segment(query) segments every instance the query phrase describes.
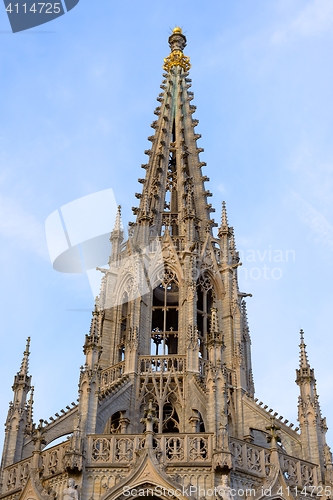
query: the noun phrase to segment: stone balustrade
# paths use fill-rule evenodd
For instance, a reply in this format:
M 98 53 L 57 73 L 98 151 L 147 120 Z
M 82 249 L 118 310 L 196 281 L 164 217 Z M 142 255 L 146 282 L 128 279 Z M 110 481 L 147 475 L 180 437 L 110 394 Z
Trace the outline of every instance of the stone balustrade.
M 50 448 L 42 452 L 42 459 L 43 477 L 45 478 L 50 477 L 58 473 L 63 472 L 64 468 L 64 463 L 65 455 L 66 451 L 68 451 L 70 447 L 70 440 L 65 441 L 65 442 Z
M 69 440 L 66 441 L 41 452 L 38 462 L 38 468 L 42 473 L 44 479 L 51 477 L 59 473 L 64 472 L 65 468 L 64 464 L 66 451 L 70 448 L 70 444 Z M 29 475 L 29 471 L 32 466 L 32 456 L 30 458 L 19 462 L 4 469 L 3 480 L 3 488 L 2 492 L 5 493 L 18 489 L 22 489 L 25 485 Z
M 32 458 L 30 458 L 10 466 L 4 469 L 3 480 L 3 488 L 2 492 L 5 493 L 14 490 L 19 489 L 24 487 L 27 481 L 32 460 Z
M 163 237 L 154 236 L 150 237 L 149 244 L 149 252 L 154 253 L 157 251 L 161 251 L 161 246 Z M 171 235 L 171 238 L 176 251 L 184 251 L 186 248 L 185 237 L 178 235 Z M 169 218 L 171 214 L 167 213 L 164 218 L 164 225 L 168 227 L 176 223 L 177 219 L 175 214 L 172 214 L 173 220 Z M 201 243 L 196 241 L 195 246 L 195 250 L 200 254 L 202 247 Z
M 288 486 L 300 489 L 307 488 L 315 493 L 318 484 L 318 474 L 317 467 L 312 463 L 289 456 L 279 451 L 279 464 L 272 464 L 271 459 L 271 450 L 233 438 L 230 441 L 230 449 L 233 459 L 233 469 L 248 474 L 263 478 L 269 475 L 272 467 L 279 465 Z M 189 464 L 196 466 L 204 465 L 208 467 L 212 465 L 213 443 L 213 434 L 201 433 L 186 434 L 178 433 L 176 434 L 155 434 L 153 440 L 154 449 L 159 462 L 171 466 Z M 111 467 L 119 465 L 130 466 L 137 458 L 138 453 L 145 448 L 145 434 L 134 435 L 124 434 L 104 435 L 87 435 L 86 460 L 86 466 L 92 467 L 104 465 Z M 68 440 L 40 453 L 38 466 L 44 480 L 66 471 L 66 454 L 70 446 L 70 441 Z M 26 484 L 32 464 L 33 456 L 4 469 L 2 487 L 2 493 L 6 494 L 22 489 Z
M 115 365 L 102 371 L 101 374 L 101 390 L 103 391 L 109 388 L 113 383 L 114 382 L 122 377 L 124 373 L 125 367 L 125 361 L 121 361 Z
M 230 443 L 230 447 L 233 458 L 233 464 L 234 468 L 248 473 L 255 474 L 262 477 L 269 475 L 271 466 L 271 450 L 249 443 L 232 438 Z M 288 486 L 301 488 L 308 487 L 312 489 L 318 485 L 317 466 L 311 463 L 291 457 L 279 451 L 279 463 L 280 467 Z
M 254 473 L 263 477 L 267 474 L 269 474 L 270 462 L 270 450 L 265 448 L 264 448 L 238 440 L 232 439 L 230 443 L 230 449 L 232 454 L 234 467 L 243 470 L 247 472 Z
M 170 372 L 185 373 L 186 367 L 186 356 L 180 355 L 170 355 L 168 356 L 139 356 L 138 368 L 139 374 L 143 374 L 151 372 L 155 372 L 166 373 Z
M 305 461 L 299 460 L 282 454 L 281 453 L 279 457 L 280 461 L 280 466 L 288 486 L 292 487 L 297 486 L 301 488 L 308 487 L 312 487 L 312 492 L 314 487 L 318 486 L 318 481 L 317 467 L 313 464 Z
M 201 433 L 199 434 L 156 434 L 154 437 L 154 447 L 156 455 L 160 461 L 166 464 L 187 463 L 210 464 L 212 457 L 212 434 Z M 134 459 L 137 453 L 145 447 L 145 439 L 144 435 L 119 435 L 109 435 L 89 436 L 87 448 L 87 461 L 90 466 L 105 464 L 130 464 Z

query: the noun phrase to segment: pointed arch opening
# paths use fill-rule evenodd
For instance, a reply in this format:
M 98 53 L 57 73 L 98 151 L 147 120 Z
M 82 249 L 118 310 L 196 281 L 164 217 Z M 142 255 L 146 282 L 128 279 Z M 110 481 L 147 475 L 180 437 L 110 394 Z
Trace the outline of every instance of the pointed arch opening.
M 164 434 L 168 433 L 173 434 L 180 432 L 180 420 L 179 415 L 177 409 L 177 405 L 179 407 L 176 402 L 174 397 L 169 397 L 165 400 L 159 400 L 159 403 L 154 397 L 153 403 L 154 413 L 156 418 L 153 424 L 153 432 L 157 434 Z M 144 418 L 147 407 L 147 400 L 145 400 L 140 408 L 140 413 Z M 144 433 L 146 429 L 146 423 L 143 423 L 142 432 Z
M 121 316 L 120 320 L 121 324 L 120 333 L 120 340 L 118 348 L 118 362 L 124 361 L 125 355 L 125 345 L 128 334 L 129 326 L 129 299 L 127 291 L 124 291 L 122 299 L 121 308 Z
M 170 403 L 165 403 L 163 407 L 163 413 L 162 430 L 161 428 L 162 433 L 179 433 L 179 418 L 176 410 L 174 406 Z
M 107 422 L 104 429 L 104 434 L 119 434 L 121 431 L 121 427 L 120 423 L 121 413 L 122 412 L 118 411 L 112 415 Z
M 205 274 L 200 276 L 197 282 L 197 322 L 199 345 L 199 356 L 205 359 L 207 358 L 207 351 L 205 345 L 210 324 L 211 318 L 211 310 L 213 306 L 214 298 L 214 294 L 213 285 L 211 281 L 208 276 Z
M 107 421 L 104 428 L 103 434 L 122 434 L 126 433 L 126 428 L 129 422 L 129 421 L 125 416 L 126 414 L 126 410 L 121 410 L 123 411 L 118 411 L 112 414 L 110 418 Z
M 235 434 L 234 424 L 234 420 L 232 415 L 229 410 L 227 418 L 228 431 L 230 436 L 234 436 Z
M 178 323 L 179 301 L 179 288 L 178 281 L 175 274 L 171 270 L 166 270 L 162 280 L 158 286 L 154 288 L 153 293 L 152 321 L 151 332 L 151 355 L 169 355 L 178 353 Z
M 175 142 L 170 142 L 170 150 L 167 168 L 167 172 L 165 188 L 163 213 L 161 230 L 163 235 L 167 228 L 171 236 L 178 236 L 178 190 L 177 167 L 177 159 L 176 155 Z
M 202 415 L 199 410 L 198 410 L 194 408 L 192 410 L 192 415 L 189 420 L 191 424 L 192 428 L 192 432 L 197 433 L 205 432 L 205 426 L 204 421 Z

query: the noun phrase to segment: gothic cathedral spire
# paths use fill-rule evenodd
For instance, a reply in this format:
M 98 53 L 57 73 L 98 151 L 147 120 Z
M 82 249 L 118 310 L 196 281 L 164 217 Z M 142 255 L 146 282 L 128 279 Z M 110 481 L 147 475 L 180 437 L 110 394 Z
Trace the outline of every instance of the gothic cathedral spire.
M 31 377 L 29 373 L 30 337 L 28 337 L 20 368 L 14 378 L 14 382 L 12 387 L 13 393 L 13 401 L 9 404 L 9 408 L 5 426 L 5 435 L 4 454 L 5 460 L 2 466 L 5 466 L 9 464 L 20 460 L 22 456 L 22 450 L 25 435 L 32 431 L 32 415 L 33 393 L 33 388 L 31 385 Z M 27 401 L 27 396 L 30 390 L 31 394 L 29 401 Z
M 299 369 L 296 370 L 296 382 L 300 389 L 300 393 L 298 405 L 298 420 L 300 425 L 301 437 L 303 448 L 304 458 L 316 463 L 320 463 L 322 479 L 324 480 L 326 464 L 325 457 L 321 452 L 326 446 L 326 434 L 327 430 L 326 419 L 322 417 L 316 385 L 316 381 L 314 371 L 310 366 L 307 355 L 306 349 L 306 345 L 304 341 L 304 332 L 300 329 L 300 352 Z
M 163 500 L 197 498 L 268 497 L 290 500 L 294 493 L 301 497 L 321 496 L 332 488 L 333 474 L 332 456 L 325 440 L 326 422 L 321 416 L 313 371 L 308 361 L 301 332 L 300 361 L 296 382 L 300 387 L 299 410 L 300 432 L 266 405 L 254 398 L 250 337 L 245 298 L 250 295 L 239 290 L 237 268 L 241 265 L 233 228 L 229 225 L 225 203 L 222 204 L 221 224 L 215 233 L 206 181 L 199 155 L 204 150 L 196 145 L 200 135 L 194 131 L 199 121 L 192 118 L 195 109 L 189 76 L 190 60 L 183 54 L 187 39 L 180 28 L 175 28 L 169 38 L 171 53 L 164 60 L 164 74 L 157 106 L 147 164 L 142 165 L 147 174 L 140 180 L 143 189 L 135 196 L 140 200 L 126 242 L 122 226 L 120 206 L 110 239 L 112 247 L 108 268 L 104 268 L 100 295 L 97 299 L 90 328 L 83 347 L 86 360 L 80 371 L 78 405 L 74 403 L 37 427 L 32 424 L 32 390 L 27 403 L 27 394 L 31 388 L 31 378 L 28 374 L 29 340 L 19 372 L 14 379 L 14 400 L 8 412 L 2 468 L 1 499 L 6 500 L 35 498 L 39 500 L 78 498 L 78 490 L 81 500 L 120 500 L 128 496 L 144 496 Z M 44 450 L 45 445 L 66 434 L 71 438 Z
M 157 118 L 150 126 L 156 131 L 148 139 L 152 142 L 151 149 L 144 151 L 148 156 L 148 163 L 142 166 L 146 171 L 146 176 L 138 181 L 143 184 L 142 192 L 136 195 L 140 200 L 139 208 L 132 208 L 136 216 L 136 239 L 140 240 L 145 233 L 142 228 L 148 224 L 150 233 L 161 237 L 166 227 L 172 236 L 184 235 L 185 240 L 192 243 L 204 239 L 207 231 L 211 232 L 214 221 L 210 219 L 210 213 L 214 211 L 207 198 L 213 195 L 205 188 L 204 183 L 208 178 L 202 175 L 202 167 L 207 164 L 200 161 L 199 154 L 204 149 L 197 147 L 197 140 L 202 136 L 194 131 L 199 122 L 192 117 L 197 107 L 191 104 L 195 94 L 190 91 L 191 83 L 189 76 L 190 62 L 183 52 L 186 45 L 186 38 L 180 28 L 175 28 L 169 39 L 171 53 L 164 61 L 164 79 L 161 86 L 162 91 L 157 98 L 160 104 L 154 111 Z

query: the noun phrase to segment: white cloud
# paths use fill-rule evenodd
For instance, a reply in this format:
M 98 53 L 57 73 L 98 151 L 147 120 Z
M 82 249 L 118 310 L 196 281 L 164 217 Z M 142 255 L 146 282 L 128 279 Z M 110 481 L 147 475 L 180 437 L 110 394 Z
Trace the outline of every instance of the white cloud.
M 20 248 L 31 251 L 48 260 L 45 237 L 43 225 L 32 215 L 23 210 L 17 201 L 0 195 L 0 236 L 13 241 Z
M 308 144 L 302 143 L 296 150 L 290 163 L 289 168 L 295 175 L 296 185 L 296 190 L 302 193 L 302 197 L 308 199 L 315 200 L 316 205 L 320 206 L 327 214 L 333 214 L 333 208 L 332 204 L 333 196 L 333 164 L 330 157 L 331 152 L 326 152 L 326 154 L 317 147 L 313 147 Z
M 307 6 L 291 24 L 291 29 L 296 33 L 303 36 L 313 36 L 328 30 L 333 26 L 333 4 L 332 0 L 314 0 L 307 5 Z
M 274 44 L 281 44 L 285 42 L 292 36 L 302 36 L 306 37 L 315 36 L 332 29 L 333 27 L 333 0 L 311 0 L 296 17 L 284 27 L 274 32 L 271 38 L 271 42 Z
M 299 194 L 292 190 L 290 195 L 289 202 L 299 218 L 311 231 L 314 237 L 317 242 L 326 246 L 333 250 L 333 227 L 323 214 L 308 202 L 303 199 Z
M 217 189 L 220 193 L 225 194 L 227 193 L 227 190 L 224 184 L 223 183 L 219 183 L 217 187 Z

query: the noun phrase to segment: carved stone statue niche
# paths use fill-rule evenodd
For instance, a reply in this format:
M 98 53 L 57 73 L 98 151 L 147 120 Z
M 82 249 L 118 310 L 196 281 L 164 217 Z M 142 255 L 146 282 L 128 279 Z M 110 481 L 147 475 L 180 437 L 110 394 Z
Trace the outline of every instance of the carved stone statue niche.
M 78 491 L 77 491 L 74 479 L 70 478 L 68 480 L 68 484 L 67 488 L 64 489 L 63 492 L 62 500 L 78 500 Z

